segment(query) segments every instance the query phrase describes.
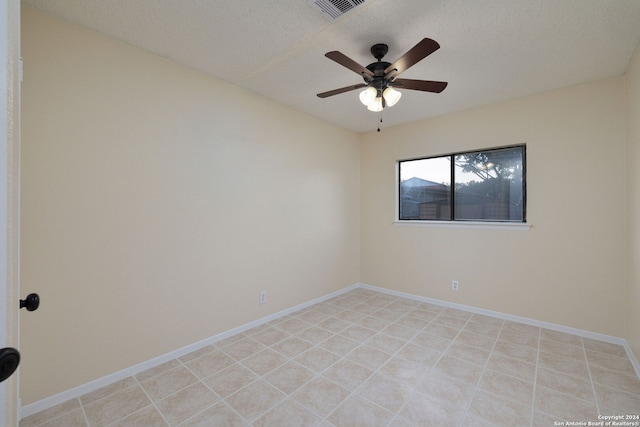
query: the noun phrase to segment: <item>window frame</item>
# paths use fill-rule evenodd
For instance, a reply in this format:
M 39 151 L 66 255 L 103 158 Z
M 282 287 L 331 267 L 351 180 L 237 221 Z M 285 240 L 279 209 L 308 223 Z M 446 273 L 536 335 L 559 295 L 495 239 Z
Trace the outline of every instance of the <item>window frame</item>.
M 454 228 L 477 228 L 500 229 L 514 229 L 527 230 L 531 227 L 527 222 L 527 148 L 526 144 L 514 144 L 495 147 L 454 152 L 437 155 L 424 156 L 397 160 L 395 164 L 396 166 L 395 177 L 396 182 L 395 207 L 395 215 L 394 224 L 399 225 L 420 226 Z M 511 149 L 514 148 L 522 148 L 522 220 L 481 220 L 455 219 L 455 205 L 456 201 L 455 178 L 455 156 L 501 150 Z M 449 206 L 451 219 L 400 219 L 400 213 L 401 179 L 400 175 L 401 169 L 401 163 L 406 162 L 439 158 L 446 158 L 448 157 L 450 161 L 450 195 Z

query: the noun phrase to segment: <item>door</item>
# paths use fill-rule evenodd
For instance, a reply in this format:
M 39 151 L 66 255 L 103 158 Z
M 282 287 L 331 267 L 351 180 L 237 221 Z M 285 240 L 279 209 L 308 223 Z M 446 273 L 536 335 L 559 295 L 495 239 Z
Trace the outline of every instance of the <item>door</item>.
M 19 193 L 20 188 L 19 131 L 19 106 L 20 92 L 19 88 L 20 38 L 20 0 L 0 0 L 0 220 L 0 348 L 18 346 L 19 274 Z M 0 426 L 12 427 L 18 425 L 18 386 L 17 375 L 14 375 L 0 384 Z

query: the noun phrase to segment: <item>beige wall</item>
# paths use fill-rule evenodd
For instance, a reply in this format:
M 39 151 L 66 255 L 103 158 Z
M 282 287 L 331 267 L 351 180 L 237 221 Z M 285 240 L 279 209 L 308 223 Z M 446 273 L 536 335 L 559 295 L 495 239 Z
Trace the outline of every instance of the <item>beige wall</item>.
M 624 78 L 613 78 L 474 109 L 364 135 L 361 160 L 361 282 L 410 293 L 620 337 L 624 336 L 624 168 Z M 406 227 L 394 225 L 395 161 L 401 159 L 523 143 L 527 145 L 528 222 L 532 225 L 530 231 Z M 451 291 L 451 279 L 460 280 L 460 291 Z M 436 95 L 424 102 L 438 102 Z
M 640 170 L 638 166 L 640 162 L 640 44 L 638 46 L 627 70 L 626 76 L 627 138 L 626 166 L 627 174 L 627 228 L 626 232 L 627 254 L 627 266 L 626 325 L 627 329 L 625 337 L 628 341 L 637 359 L 640 360 Z
M 22 293 L 37 291 L 43 300 L 39 311 L 22 315 L 21 398 L 25 405 L 177 349 L 270 314 L 354 284 L 359 280 L 359 136 L 130 46 L 24 7 L 22 26 L 22 53 L 24 58 L 22 162 Z M 268 291 L 267 305 L 257 305 L 260 290 Z

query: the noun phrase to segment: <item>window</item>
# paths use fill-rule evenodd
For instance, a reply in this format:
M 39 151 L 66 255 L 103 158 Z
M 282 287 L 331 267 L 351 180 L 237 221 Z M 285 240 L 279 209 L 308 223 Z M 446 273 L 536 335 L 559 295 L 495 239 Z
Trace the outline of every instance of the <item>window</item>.
M 526 146 L 516 146 L 450 154 L 441 156 L 398 161 L 399 183 L 398 220 L 412 220 L 506 222 L 526 222 Z

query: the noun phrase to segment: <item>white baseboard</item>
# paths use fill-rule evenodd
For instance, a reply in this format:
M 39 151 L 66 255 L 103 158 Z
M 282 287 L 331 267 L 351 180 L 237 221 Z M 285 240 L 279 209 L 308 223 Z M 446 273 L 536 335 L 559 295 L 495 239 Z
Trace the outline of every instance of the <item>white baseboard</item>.
M 355 284 L 329 294 L 275 313 L 213 336 L 203 340 L 157 357 L 90 382 L 73 388 L 22 407 L 20 411 L 20 419 L 26 417 L 96 390 L 139 373 L 195 351 L 250 329 L 280 318 L 294 312 L 343 294 L 360 286 Z
M 640 378 L 640 365 L 634 355 L 628 343 L 625 339 L 537 320 L 430 298 L 374 286 L 358 283 L 347 287 L 343 289 L 264 317 L 171 352 L 71 389 L 22 407 L 19 416 L 23 418 L 65 402 L 142 372 L 173 359 L 183 356 L 242 332 L 280 318 L 294 312 L 335 297 L 358 288 L 366 289 L 386 294 L 484 315 L 567 333 L 624 346 L 628 356 L 634 367 L 637 374 Z

